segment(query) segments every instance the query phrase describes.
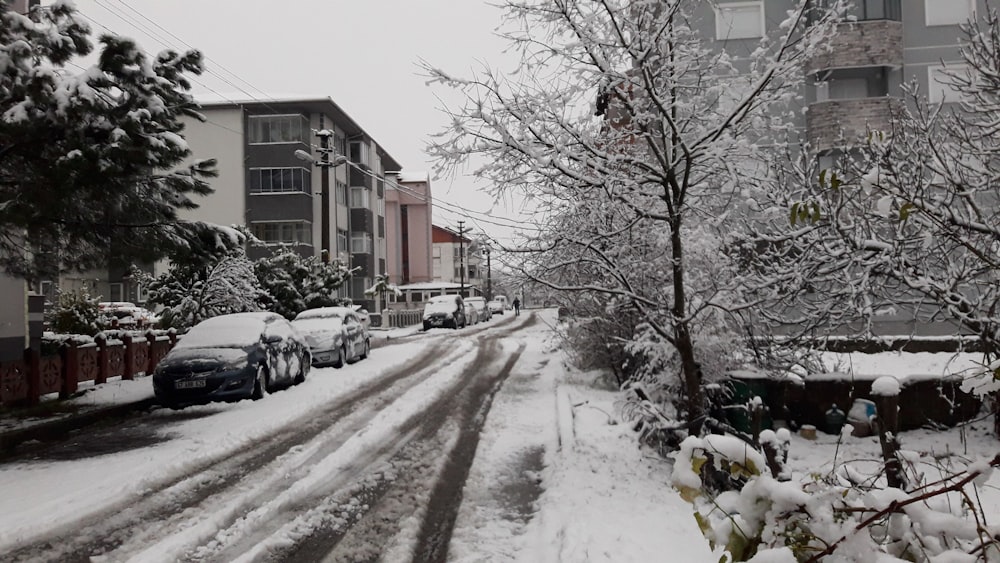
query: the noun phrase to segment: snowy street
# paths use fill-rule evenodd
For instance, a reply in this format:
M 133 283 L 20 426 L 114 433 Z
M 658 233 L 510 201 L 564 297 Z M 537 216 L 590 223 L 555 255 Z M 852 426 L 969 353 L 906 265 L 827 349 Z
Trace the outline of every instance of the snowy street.
M 339 369 L 314 369 L 305 383 L 273 394 L 260 401 L 190 407 L 180 411 L 160 409 L 58 444 L 29 447 L 2 466 L 0 492 L 5 507 L 0 522 L 0 552 L 11 561 L 350 561 L 615 560 L 610 554 L 635 526 L 607 527 L 606 514 L 623 512 L 619 493 L 634 495 L 629 502 L 673 501 L 677 509 L 690 510 L 663 482 L 654 496 L 650 484 L 603 474 L 599 467 L 615 454 L 576 438 L 558 351 L 546 340 L 554 314 L 547 311 L 482 324 L 460 331 L 436 330 L 376 349 L 370 359 Z M 607 439 L 632 455 L 636 463 L 617 463 L 616 473 L 647 470 L 630 438 L 599 409 L 578 409 L 576 416 L 611 432 Z M 673 521 L 687 541 L 709 553 L 691 518 Z M 605 486 L 630 489 L 610 495 Z

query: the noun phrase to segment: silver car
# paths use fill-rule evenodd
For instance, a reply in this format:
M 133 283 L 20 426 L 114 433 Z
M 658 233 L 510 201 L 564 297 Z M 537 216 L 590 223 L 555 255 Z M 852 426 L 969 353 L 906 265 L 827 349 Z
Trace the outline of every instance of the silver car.
M 302 311 L 291 323 L 299 332 L 303 334 L 312 351 L 312 361 L 314 366 L 331 365 L 336 368 L 340 368 L 346 363 L 367 358 L 370 352 L 370 336 L 367 328 L 358 315 L 350 307 L 326 307 Z

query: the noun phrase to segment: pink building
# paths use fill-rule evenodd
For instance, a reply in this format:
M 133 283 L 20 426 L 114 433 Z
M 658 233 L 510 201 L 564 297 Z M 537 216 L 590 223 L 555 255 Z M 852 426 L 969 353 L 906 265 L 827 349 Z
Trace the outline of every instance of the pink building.
M 428 282 L 433 279 L 432 260 L 432 198 L 429 174 L 425 172 L 403 173 L 398 173 L 397 182 L 386 181 L 385 217 L 386 221 L 387 258 L 386 264 L 391 283 L 399 285 Z

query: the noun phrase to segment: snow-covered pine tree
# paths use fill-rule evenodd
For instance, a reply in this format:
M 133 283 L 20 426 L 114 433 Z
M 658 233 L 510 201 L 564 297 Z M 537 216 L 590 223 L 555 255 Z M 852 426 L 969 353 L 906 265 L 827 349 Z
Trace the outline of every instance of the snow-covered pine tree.
M 187 76 L 202 73 L 201 53 L 165 51 L 151 58 L 131 39 L 102 35 L 99 62 L 77 73 L 68 63 L 93 50 L 88 26 L 71 2 L 58 1 L 23 16 L 10 9 L 8 2 L 0 3 L 0 119 L 0 266 L 13 275 L 25 277 L 106 265 L 110 252 L 119 257 L 151 261 L 174 249 L 189 247 L 213 226 L 178 220 L 177 210 L 197 207 L 190 197 L 212 192 L 204 179 L 214 175 L 214 161 L 204 160 L 176 169 L 191 153 L 182 135 L 181 116 L 198 116 Z

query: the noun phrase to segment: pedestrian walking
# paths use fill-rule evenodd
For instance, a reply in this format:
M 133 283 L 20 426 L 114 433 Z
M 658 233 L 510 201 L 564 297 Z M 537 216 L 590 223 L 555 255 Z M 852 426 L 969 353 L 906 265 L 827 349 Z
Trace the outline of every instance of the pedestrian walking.
M 515 316 L 519 316 L 519 312 L 521 303 L 517 297 L 515 297 L 512 303 L 512 305 L 515 311 Z

